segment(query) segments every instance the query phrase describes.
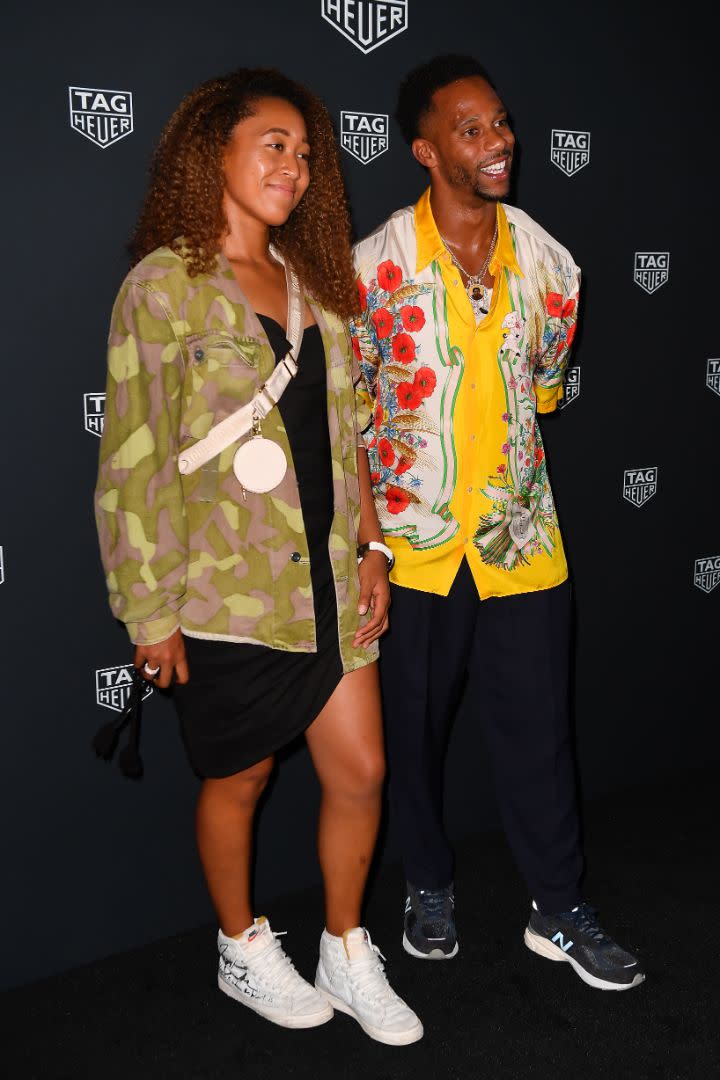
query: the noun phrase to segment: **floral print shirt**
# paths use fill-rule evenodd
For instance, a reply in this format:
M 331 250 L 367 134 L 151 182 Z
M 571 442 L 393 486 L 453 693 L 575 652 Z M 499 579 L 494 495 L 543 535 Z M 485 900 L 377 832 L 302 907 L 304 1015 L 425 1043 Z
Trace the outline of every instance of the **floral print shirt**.
M 498 243 L 490 268 L 496 280 L 489 314 L 477 325 L 462 280 L 437 231 L 427 190 L 416 206 L 402 209 L 354 249 L 362 312 L 350 325 L 353 343 L 366 383 L 373 420 L 365 435 L 380 523 L 397 560 L 391 577 L 394 583 L 446 596 L 464 556 L 468 561 L 481 597 L 500 596 L 553 587 L 567 578 L 567 568 L 536 413 L 555 409 L 575 332 L 580 273 L 570 254 L 527 215 L 514 207 L 498 204 Z

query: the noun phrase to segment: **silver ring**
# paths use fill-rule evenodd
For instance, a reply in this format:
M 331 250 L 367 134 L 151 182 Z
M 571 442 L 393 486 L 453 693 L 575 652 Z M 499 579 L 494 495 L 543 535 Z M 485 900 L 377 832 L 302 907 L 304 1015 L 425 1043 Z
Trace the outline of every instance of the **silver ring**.
M 161 667 L 159 666 L 152 668 L 150 667 L 148 662 L 146 661 L 144 665 L 143 670 L 146 674 L 152 678 L 154 678 L 160 673 Z

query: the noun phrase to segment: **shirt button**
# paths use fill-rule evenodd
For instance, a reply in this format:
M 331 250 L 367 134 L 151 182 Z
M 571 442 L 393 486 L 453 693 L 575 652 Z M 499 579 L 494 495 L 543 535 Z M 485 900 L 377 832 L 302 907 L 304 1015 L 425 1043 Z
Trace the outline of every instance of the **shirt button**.
M 472 383 L 471 384 L 471 388 L 472 390 L 476 389 L 476 383 L 474 382 Z
M 471 486 L 467 488 L 467 492 L 468 494 L 472 493 L 472 488 Z
M 204 352 L 201 348 L 197 348 L 194 352 L 194 357 L 197 361 L 201 361 L 204 357 Z
M 476 440 L 476 436 L 474 433 L 470 435 L 470 439 L 471 441 L 475 441 Z
M 299 562 L 301 558 L 301 554 L 297 551 L 293 551 L 290 557 L 293 562 Z
M 458 279 L 453 279 L 452 283 L 453 283 L 454 286 L 458 286 L 459 284 L 459 283 Z

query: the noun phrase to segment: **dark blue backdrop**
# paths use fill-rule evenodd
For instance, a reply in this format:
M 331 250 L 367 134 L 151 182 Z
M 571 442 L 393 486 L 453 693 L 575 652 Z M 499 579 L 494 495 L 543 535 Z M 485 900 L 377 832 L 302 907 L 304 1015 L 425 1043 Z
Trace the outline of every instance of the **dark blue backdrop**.
M 241 65 L 272 64 L 309 84 L 325 98 L 340 129 L 342 112 L 374 114 L 365 125 L 346 117 L 349 132 L 369 126 L 376 143 L 347 143 L 361 157 L 376 154 L 401 74 L 437 51 L 472 51 L 488 67 L 511 108 L 522 151 L 514 199 L 571 250 L 584 272 L 582 327 L 575 355 L 577 396 L 543 428 L 574 581 L 577 607 L 576 704 L 579 756 L 586 795 L 718 757 L 716 672 L 720 564 L 717 467 L 720 352 L 712 277 L 718 222 L 711 98 L 716 77 L 697 5 L 626 4 L 557 6 L 520 0 L 508 9 L 453 0 L 325 2 L 327 11 L 348 18 L 345 35 L 321 16 L 322 0 L 273 0 L 253 5 L 219 1 L 205 9 L 187 0 L 150 4 L 129 0 L 119 6 L 62 4 L 47 15 L 30 4 L 4 17 L 2 120 L 5 140 L 5 330 L 0 488 L 3 780 L 2 980 L 7 986 L 176 932 L 212 918 L 193 849 L 192 822 L 196 782 L 185 763 L 170 703 L 155 693 L 146 705 L 144 782 L 134 785 L 90 755 L 89 738 L 120 698 L 117 668 L 131 659 L 127 638 L 110 616 L 97 554 L 91 507 L 109 311 L 127 265 L 124 247 L 140 203 L 153 144 L 181 96 L 207 77 Z M 304 748 L 289 753 L 261 814 L 257 879 L 258 907 L 319 877 L 313 847 L 317 790 Z M 358 236 L 420 193 L 425 181 L 390 118 L 385 151 L 365 162 L 342 152 Z M 464 711 L 449 754 L 448 818 L 454 834 L 492 825 L 496 812 L 480 734 L 482 715 Z M 359 10 L 381 9 L 397 33 L 365 54 L 353 42 Z M 636 253 L 669 253 L 669 277 L 653 291 L 647 273 L 635 279 Z M 391 829 L 384 855 L 394 854 Z

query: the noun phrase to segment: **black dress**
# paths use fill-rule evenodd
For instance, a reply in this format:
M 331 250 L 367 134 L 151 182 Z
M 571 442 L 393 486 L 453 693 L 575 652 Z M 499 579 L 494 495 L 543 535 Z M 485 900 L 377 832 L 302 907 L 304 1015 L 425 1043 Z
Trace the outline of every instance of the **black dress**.
M 328 545 L 333 513 L 333 489 L 330 438 L 327 423 L 327 391 L 324 349 L 318 326 L 306 328 L 299 358 L 299 371 L 284 393 L 279 407 L 292 451 L 309 550 L 316 621 L 317 653 L 293 653 L 252 644 L 184 638 L 191 680 L 185 686 L 175 685 L 174 696 L 191 765 L 200 776 L 219 778 L 244 770 L 280 749 L 309 726 L 327 702 L 343 675 L 338 636 L 337 609 Z M 290 348 L 282 328 L 271 317 L 259 315 L 278 363 Z

